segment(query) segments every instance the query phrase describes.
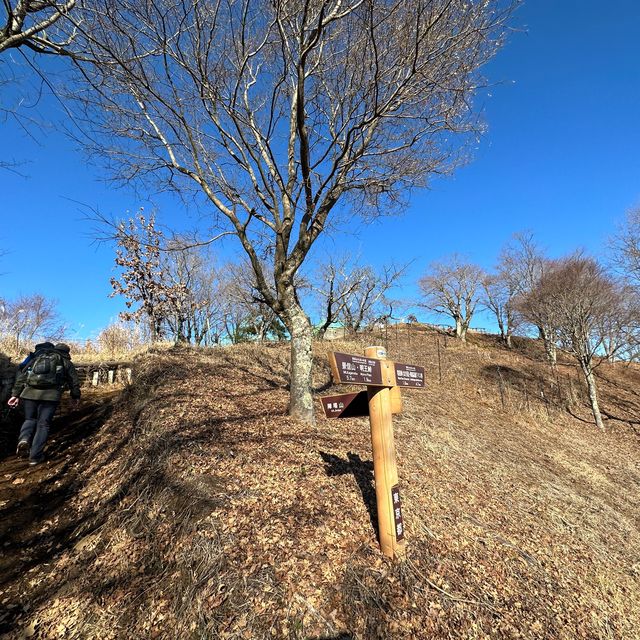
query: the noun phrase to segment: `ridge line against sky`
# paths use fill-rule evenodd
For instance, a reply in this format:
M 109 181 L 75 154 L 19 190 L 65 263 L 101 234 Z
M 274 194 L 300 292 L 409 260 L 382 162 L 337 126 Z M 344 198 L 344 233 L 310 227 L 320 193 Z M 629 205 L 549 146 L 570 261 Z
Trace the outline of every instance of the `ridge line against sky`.
M 489 130 L 473 151 L 472 161 L 449 178 L 437 179 L 430 190 L 412 193 L 407 213 L 370 224 L 358 223 L 323 241 L 314 258 L 322 252 L 351 253 L 372 264 L 413 262 L 398 298 L 418 298 L 417 281 L 431 262 L 455 251 L 490 269 L 503 245 L 515 231 L 530 230 L 554 258 L 580 247 L 601 258 L 604 244 L 628 209 L 640 204 L 640 3 L 623 0 L 611 4 L 604 13 L 600 2 L 529 0 L 515 15 L 516 30 L 485 72 L 494 86 L 478 99 Z M 9 252 L 0 262 L 0 296 L 8 298 L 37 292 L 59 301 L 58 310 L 69 326 L 71 340 L 93 337 L 125 308 L 122 300 L 109 298 L 114 249 L 92 243 L 91 226 L 83 219 L 86 206 L 120 218 L 153 205 L 131 189 L 116 189 L 100 180 L 105 176 L 97 163 L 90 163 L 68 138 L 52 129 L 27 133 L 11 117 L 2 122 L 4 145 L 0 160 L 21 162 L 18 173 L 0 169 L 1 209 L 0 248 Z M 27 115 L 54 121 L 65 116 L 58 102 L 45 94 L 36 106 L 21 105 Z M 3 87 L 2 107 L 19 103 L 34 78 L 26 76 Z M 181 217 L 180 204 L 171 198 L 155 198 L 160 221 L 169 223 Z M 15 53 L 0 59 L 0 72 L 3 78 L 29 71 Z M 225 241 L 219 245 L 220 262 L 241 256 L 236 243 Z M 54 240 L 56 252 L 39 251 Z M 486 325 L 481 318 L 474 325 Z

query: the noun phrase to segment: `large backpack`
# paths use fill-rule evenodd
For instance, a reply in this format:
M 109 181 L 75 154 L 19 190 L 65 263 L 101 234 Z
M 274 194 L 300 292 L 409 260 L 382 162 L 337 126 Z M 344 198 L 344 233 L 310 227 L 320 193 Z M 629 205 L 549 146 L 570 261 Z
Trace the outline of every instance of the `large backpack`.
M 29 364 L 26 382 L 28 386 L 39 389 L 54 389 L 62 386 L 64 382 L 64 364 L 62 356 L 54 350 L 48 350 L 37 354 Z

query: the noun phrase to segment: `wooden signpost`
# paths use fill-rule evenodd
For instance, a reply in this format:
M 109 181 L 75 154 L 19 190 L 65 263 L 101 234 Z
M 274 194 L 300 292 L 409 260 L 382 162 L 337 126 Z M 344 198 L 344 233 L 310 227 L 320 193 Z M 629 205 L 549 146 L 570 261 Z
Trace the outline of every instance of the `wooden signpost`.
M 332 352 L 330 359 L 334 380 L 340 383 L 367 385 L 365 391 L 322 397 L 321 401 L 326 416 L 330 418 L 340 418 L 369 416 L 374 463 L 374 473 L 380 543 L 381 551 L 387 556 L 400 558 L 405 555 L 405 535 L 400 496 L 393 435 L 392 414 L 402 412 L 401 388 L 420 388 L 425 386 L 425 372 L 423 367 L 392 362 L 386 359 L 385 347 L 375 346 L 366 348 L 364 356 Z

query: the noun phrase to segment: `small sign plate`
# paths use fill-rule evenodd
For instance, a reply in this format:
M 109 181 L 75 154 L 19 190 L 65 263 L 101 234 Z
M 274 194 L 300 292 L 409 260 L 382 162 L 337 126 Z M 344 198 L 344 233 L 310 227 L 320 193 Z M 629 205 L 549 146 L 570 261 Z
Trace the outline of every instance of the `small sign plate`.
M 334 352 L 333 356 L 335 361 L 335 372 L 339 382 L 343 383 L 362 384 L 376 386 L 385 386 L 382 382 L 382 370 L 380 360 L 370 358 L 363 356 Z
M 329 418 L 365 417 L 369 415 L 367 392 L 363 391 L 330 396 L 320 397 L 325 416 Z
M 394 515 L 396 541 L 400 541 L 404 539 L 404 529 L 399 488 L 397 485 L 391 488 L 391 492 Z
M 420 388 L 425 387 L 425 371 L 424 367 L 413 365 L 395 363 L 396 385 L 400 387 L 411 387 Z

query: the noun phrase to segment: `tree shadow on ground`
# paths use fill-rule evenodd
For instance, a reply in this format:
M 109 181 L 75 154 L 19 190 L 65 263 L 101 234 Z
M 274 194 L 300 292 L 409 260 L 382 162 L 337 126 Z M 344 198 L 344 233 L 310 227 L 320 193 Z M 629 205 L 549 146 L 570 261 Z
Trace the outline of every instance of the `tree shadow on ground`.
M 352 474 L 357 484 L 368 512 L 372 526 L 378 539 L 379 531 L 377 517 L 377 509 L 373 469 L 373 461 L 363 461 L 358 454 L 348 452 L 346 460 L 334 454 L 321 451 L 319 453 L 325 464 L 325 471 L 328 476 L 336 476 L 348 474 Z

